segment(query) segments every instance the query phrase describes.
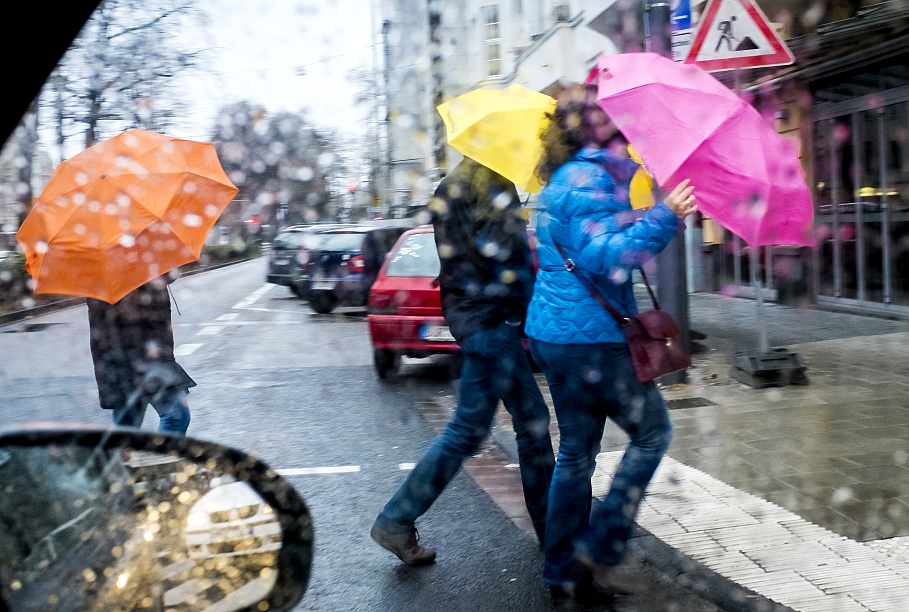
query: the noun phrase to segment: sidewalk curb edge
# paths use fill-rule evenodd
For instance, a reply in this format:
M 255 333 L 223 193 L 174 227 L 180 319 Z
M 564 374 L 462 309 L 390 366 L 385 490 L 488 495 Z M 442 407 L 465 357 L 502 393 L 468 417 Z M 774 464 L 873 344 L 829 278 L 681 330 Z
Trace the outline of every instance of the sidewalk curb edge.
M 669 579 L 675 581 L 681 586 L 705 600 L 729 612 L 794 612 L 793 610 L 745 587 L 718 573 L 671 546 L 635 523 L 630 543 L 630 553 L 647 562 Z M 510 431 L 499 427 L 493 427 L 490 433 L 490 438 L 512 462 L 518 463 L 517 445 Z

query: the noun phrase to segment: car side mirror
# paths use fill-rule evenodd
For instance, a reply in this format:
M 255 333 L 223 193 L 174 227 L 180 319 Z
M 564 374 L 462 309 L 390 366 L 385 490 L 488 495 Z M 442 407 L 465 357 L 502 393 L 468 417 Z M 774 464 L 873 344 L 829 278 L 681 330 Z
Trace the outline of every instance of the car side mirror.
M 313 525 L 307 506 L 291 485 L 261 460 L 233 448 L 199 440 L 124 429 L 63 428 L 36 428 L 0 434 L 0 585 L 0 610 L 6 605 L 11 612 L 94 612 L 135 609 L 197 611 L 215 609 L 227 612 L 292 609 L 302 598 L 309 580 L 313 549 Z

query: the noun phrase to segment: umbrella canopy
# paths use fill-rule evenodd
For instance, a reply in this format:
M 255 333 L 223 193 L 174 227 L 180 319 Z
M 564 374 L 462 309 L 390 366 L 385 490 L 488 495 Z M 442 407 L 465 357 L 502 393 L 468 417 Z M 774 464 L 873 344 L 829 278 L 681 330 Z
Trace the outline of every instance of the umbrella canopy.
M 189 141 L 137 130 L 130 130 L 86 150 L 59 165 L 17 233 L 17 239 L 26 256 L 26 269 L 35 281 L 34 292 L 91 297 L 113 303 L 141 285 L 174 268 L 198 259 L 206 237 L 223 210 L 238 191 L 223 171 L 212 144 Z
M 697 66 L 677 63 L 653 53 L 631 53 L 599 57 L 600 74 L 597 99 L 602 108 L 640 154 L 650 171 L 661 186 L 670 189 L 688 177 L 695 187 L 699 209 L 753 246 L 777 244 L 815 246 L 812 229 L 813 211 L 810 195 L 796 152 L 752 106 Z
M 553 98 L 516 84 L 502 90 L 474 89 L 437 107 L 446 127 L 448 144 L 464 155 L 490 168 L 513 182 L 524 191 L 538 193 L 542 187 L 534 172 L 542 154 L 541 132 L 547 124 L 546 114 L 555 111 L 556 103 Z

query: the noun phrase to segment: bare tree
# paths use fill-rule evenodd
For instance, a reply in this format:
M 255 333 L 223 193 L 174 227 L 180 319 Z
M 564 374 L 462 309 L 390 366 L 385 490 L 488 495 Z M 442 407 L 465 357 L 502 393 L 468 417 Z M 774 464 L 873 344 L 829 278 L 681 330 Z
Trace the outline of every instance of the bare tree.
M 180 104 L 173 78 L 177 73 L 192 69 L 201 50 L 181 48 L 180 35 L 187 19 L 204 18 L 191 0 L 105 0 L 84 27 L 44 88 L 41 98 L 46 109 L 58 125 L 58 145 L 65 139 L 64 130 L 71 132 L 84 131 L 86 147 L 91 146 L 107 133 L 129 128 L 165 131 L 179 114 Z

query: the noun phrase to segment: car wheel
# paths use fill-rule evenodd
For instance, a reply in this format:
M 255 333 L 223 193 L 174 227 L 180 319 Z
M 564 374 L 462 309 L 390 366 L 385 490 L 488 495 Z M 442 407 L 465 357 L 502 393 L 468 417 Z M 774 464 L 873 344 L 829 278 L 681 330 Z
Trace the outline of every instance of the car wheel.
M 289 287 L 288 286 L 290 292 L 297 297 L 302 297 L 299 287 L 295 284 L 292 283 Z
M 388 379 L 396 376 L 400 368 L 401 360 L 401 356 L 399 352 L 387 349 L 374 349 L 374 362 L 377 374 L 382 379 Z
M 311 308 L 317 313 L 322 314 L 327 314 L 331 312 L 337 303 L 337 299 L 332 295 L 328 293 L 317 292 L 310 295 L 309 303 Z

